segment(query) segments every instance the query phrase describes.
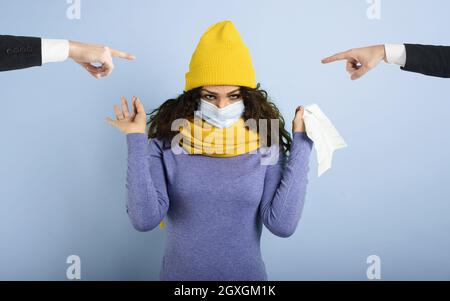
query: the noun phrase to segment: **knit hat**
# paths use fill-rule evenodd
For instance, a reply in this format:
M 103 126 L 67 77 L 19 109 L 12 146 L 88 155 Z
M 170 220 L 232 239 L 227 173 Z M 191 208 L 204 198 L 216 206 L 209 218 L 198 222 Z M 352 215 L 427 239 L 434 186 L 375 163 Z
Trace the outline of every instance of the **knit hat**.
M 201 86 L 212 85 L 229 85 L 244 86 L 252 88 L 256 88 L 256 78 L 249 50 L 243 41 L 239 33 L 231 21 L 223 21 L 210 26 L 205 32 L 201 38 L 192 56 L 189 67 L 189 71 L 185 75 L 186 82 L 185 87 L 185 92 Z

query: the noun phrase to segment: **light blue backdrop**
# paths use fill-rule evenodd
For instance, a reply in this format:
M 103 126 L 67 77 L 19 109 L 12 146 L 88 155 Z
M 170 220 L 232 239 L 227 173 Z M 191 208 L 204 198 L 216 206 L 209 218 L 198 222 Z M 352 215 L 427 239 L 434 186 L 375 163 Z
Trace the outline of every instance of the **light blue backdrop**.
M 69 20 L 66 16 L 67 2 L 63 0 L 32 1 L 20 0 L 10 1 L 0 0 L 0 30 L 2 34 L 40 36 L 106 44 L 136 54 L 135 62 L 116 61 L 116 71 L 108 78 L 97 81 L 71 61 L 18 71 L 0 73 L 0 101 L 3 114 L 0 123 L 0 199 L 0 280 L 66 280 L 67 257 L 72 254 L 80 255 L 82 280 L 158 280 L 166 233 L 158 229 L 143 234 L 134 230 L 125 212 L 126 137 L 104 121 L 106 116 L 113 116 L 113 103 L 119 103 L 120 95 L 141 97 L 148 111 L 182 92 L 190 57 L 201 35 L 210 24 L 227 19 L 233 21 L 251 50 L 258 80 L 280 108 L 290 126 L 295 107 L 300 104 L 317 103 L 334 123 L 350 147 L 335 153 L 333 168 L 318 179 L 316 157 L 312 155 L 310 177 L 304 212 L 296 233 L 287 239 L 274 236 L 264 229 L 262 248 L 270 280 L 366 280 L 367 256 L 378 255 L 381 259 L 381 276 L 383 280 L 450 279 L 450 188 L 448 184 L 450 143 L 450 81 L 401 71 L 397 67 L 384 64 L 355 83 L 348 79 L 343 63 L 321 65 L 320 58 L 348 48 L 381 43 L 409 42 L 450 45 L 448 10 L 450 3 L 444 0 L 422 1 L 381 1 L 381 20 L 370 20 L 365 13 L 369 5 L 365 0 L 325 1 L 274 0 L 222 1 L 200 0 L 183 1 L 159 0 L 81 0 L 81 20 Z

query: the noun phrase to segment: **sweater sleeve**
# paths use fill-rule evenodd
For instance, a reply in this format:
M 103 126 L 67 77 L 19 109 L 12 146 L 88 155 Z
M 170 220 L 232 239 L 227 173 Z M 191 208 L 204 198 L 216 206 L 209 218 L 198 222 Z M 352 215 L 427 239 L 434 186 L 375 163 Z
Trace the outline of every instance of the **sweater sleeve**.
M 309 169 L 309 160 L 313 142 L 304 132 L 294 132 L 290 152 L 287 158 L 279 147 L 279 154 L 277 164 L 268 165 L 265 178 L 264 187 L 260 208 L 260 216 L 265 226 L 269 229 L 271 233 L 280 237 L 289 237 L 294 233 L 301 216 L 303 208 L 308 180 L 307 176 Z
M 161 144 L 154 138 L 149 141 L 146 134 L 142 133 L 131 133 L 126 135 L 128 152 L 126 187 L 127 192 L 126 207 L 128 215 L 135 229 L 139 231 L 149 231 L 157 227 L 168 211 L 169 205 L 165 172 L 163 164 Z

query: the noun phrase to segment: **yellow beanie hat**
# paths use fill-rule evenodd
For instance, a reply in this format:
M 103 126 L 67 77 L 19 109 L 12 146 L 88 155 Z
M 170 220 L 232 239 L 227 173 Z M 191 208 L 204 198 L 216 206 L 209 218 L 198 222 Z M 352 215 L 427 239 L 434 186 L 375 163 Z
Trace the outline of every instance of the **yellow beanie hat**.
M 243 41 L 239 33 L 231 21 L 223 21 L 210 26 L 205 32 L 201 38 L 192 56 L 189 67 L 189 71 L 185 75 L 185 92 L 201 86 L 212 85 L 229 85 L 244 86 L 252 88 L 256 88 L 256 78 L 249 50 Z

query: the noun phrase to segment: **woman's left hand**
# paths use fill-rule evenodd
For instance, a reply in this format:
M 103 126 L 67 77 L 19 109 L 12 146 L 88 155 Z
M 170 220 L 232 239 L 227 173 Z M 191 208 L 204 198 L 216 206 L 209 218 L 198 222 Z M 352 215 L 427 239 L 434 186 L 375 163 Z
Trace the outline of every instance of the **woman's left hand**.
M 304 109 L 302 106 L 298 106 L 296 109 L 294 120 L 292 122 L 292 132 L 305 132 L 305 126 L 303 117 Z

